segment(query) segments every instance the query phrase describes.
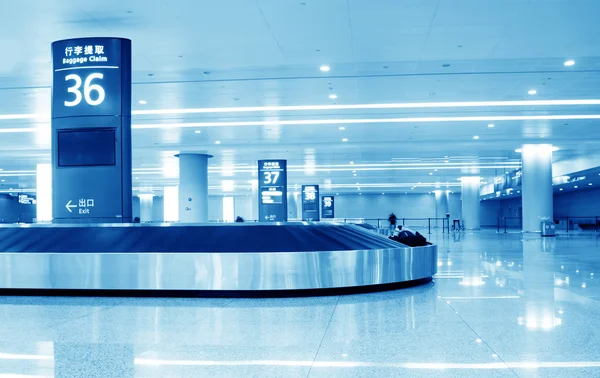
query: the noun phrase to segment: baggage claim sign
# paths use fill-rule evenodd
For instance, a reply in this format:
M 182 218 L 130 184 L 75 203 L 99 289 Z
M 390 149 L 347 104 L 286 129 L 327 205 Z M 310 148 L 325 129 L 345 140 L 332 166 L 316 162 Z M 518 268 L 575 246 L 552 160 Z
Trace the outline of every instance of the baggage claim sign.
M 259 222 L 283 222 L 287 221 L 287 168 L 286 160 L 260 160 L 258 163 L 258 177 Z

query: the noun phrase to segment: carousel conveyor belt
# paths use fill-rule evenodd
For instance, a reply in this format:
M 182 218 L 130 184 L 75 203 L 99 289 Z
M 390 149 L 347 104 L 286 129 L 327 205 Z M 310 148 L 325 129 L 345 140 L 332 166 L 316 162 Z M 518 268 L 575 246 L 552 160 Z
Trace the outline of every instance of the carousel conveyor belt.
M 256 224 L 248 223 L 188 225 L 177 224 L 135 225 L 114 224 L 96 225 L 13 225 L 0 227 L 0 291 L 8 292 L 17 290 L 94 291 L 184 291 L 207 294 L 213 293 L 268 292 L 280 291 L 293 292 L 366 288 L 375 289 L 430 280 L 436 271 L 437 246 L 408 247 L 369 231 L 352 225 L 333 223 L 290 223 Z

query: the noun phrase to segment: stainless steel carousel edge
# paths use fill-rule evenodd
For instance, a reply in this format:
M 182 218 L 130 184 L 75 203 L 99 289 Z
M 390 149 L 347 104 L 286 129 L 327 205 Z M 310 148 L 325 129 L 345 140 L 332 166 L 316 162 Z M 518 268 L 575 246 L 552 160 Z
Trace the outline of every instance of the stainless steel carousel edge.
M 405 282 L 432 277 L 437 270 L 437 246 L 431 245 L 425 247 L 344 251 L 257 253 L 0 253 L 0 289 L 130 290 L 179 290 L 242 291 L 320 289 L 344 288 Z

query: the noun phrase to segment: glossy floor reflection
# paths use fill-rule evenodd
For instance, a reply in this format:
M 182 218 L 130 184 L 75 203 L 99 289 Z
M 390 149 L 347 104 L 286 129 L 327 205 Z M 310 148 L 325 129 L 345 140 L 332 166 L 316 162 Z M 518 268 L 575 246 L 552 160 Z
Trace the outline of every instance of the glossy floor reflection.
M 0 297 L 0 377 L 287 377 L 409 377 L 413 376 L 484 377 L 600 377 L 600 244 L 596 234 L 581 234 L 548 239 L 484 232 L 431 236 L 439 245 L 439 272 L 433 283 L 404 290 L 359 295 L 287 299 L 183 299 Z

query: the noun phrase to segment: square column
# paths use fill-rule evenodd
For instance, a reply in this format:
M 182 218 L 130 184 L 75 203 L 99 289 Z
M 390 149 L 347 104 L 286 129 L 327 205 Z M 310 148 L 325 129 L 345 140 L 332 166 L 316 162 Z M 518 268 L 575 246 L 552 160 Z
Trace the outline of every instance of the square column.
M 541 222 L 543 218 L 553 220 L 553 200 L 552 177 L 552 155 L 553 149 L 552 145 L 546 144 L 528 144 L 522 146 L 522 200 L 523 222 L 523 232 L 532 232 L 536 233 L 541 232 Z
M 180 158 L 180 181 L 178 198 L 179 206 L 179 218 L 181 223 L 204 223 L 208 222 L 208 159 L 212 157 L 211 155 L 193 153 L 176 155 Z
M 462 206 L 462 219 L 465 229 L 474 230 L 480 229 L 480 184 L 481 178 L 478 176 L 474 177 L 461 177 L 461 184 Z

